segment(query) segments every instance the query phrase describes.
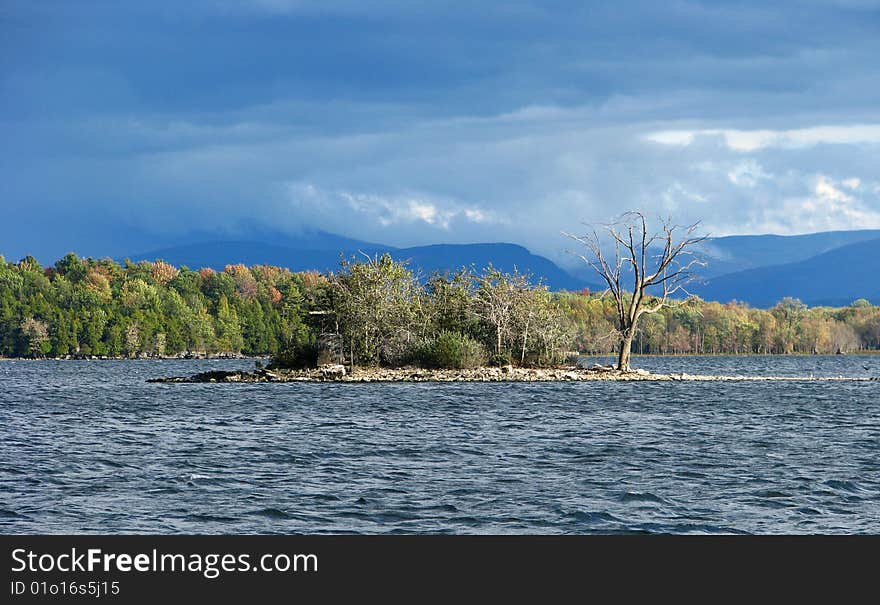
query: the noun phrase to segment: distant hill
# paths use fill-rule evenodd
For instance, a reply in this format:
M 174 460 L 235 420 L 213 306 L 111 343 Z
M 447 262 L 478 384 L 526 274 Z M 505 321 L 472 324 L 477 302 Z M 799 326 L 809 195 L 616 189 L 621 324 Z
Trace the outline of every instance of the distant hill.
M 405 248 L 396 248 L 341 238 L 335 239 L 327 233 L 325 237 L 300 245 L 295 240 L 296 247 L 253 241 L 211 241 L 169 247 L 129 256 L 132 261 L 161 259 L 174 265 L 186 265 L 191 268 L 209 267 L 220 270 L 227 264 L 242 263 L 249 265 L 258 264 L 270 264 L 289 268 L 294 271 L 315 270 L 326 272 L 338 270 L 340 255 L 361 257 L 360 252 L 375 254 L 387 251 L 397 260 L 410 261 L 412 269 L 419 269 L 425 274 L 437 271 L 453 270 L 472 265 L 482 268 L 490 264 L 503 271 L 513 271 L 514 267 L 544 280 L 551 289 L 579 290 L 585 287 L 597 288 L 586 281 L 573 277 L 546 258 L 533 254 L 521 246 L 507 243 L 443 244 Z
M 596 290 L 597 286 L 572 276 L 545 257 L 533 254 L 522 246 L 505 243 L 481 243 L 479 244 L 442 244 L 399 249 L 390 251 L 393 257 L 398 260 L 410 260 L 413 267 L 418 267 L 427 272 L 455 269 L 472 264 L 481 269 L 491 263 L 500 270 L 511 272 L 515 267 L 522 272 L 528 272 L 537 278 L 542 278 L 552 290 L 579 290 L 585 287 Z
M 177 266 L 185 265 L 193 269 L 205 267 L 221 270 L 228 264 L 242 263 L 248 265 L 264 264 L 285 267 L 295 271 L 314 270 L 325 272 L 339 268 L 340 251 L 334 251 L 318 249 L 296 248 L 251 241 L 210 241 L 169 247 L 129 256 L 132 261 L 160 259 Z
M 875 279 L 880 257 L 880 230 L 826 232 L 793 236 L 763 235 L 728 236 L 707 240 L 699 254 L 709 263 L 699 272 L 706 283 L 692 285 L 690 291 L 706 299 L 724 302 L 735 299 L 757 306 L 769 306 L 786 296 L 796 297 L 810 304 L 846 305 L 856 298 L 865 298 L 880 304 L 880 290 Z M 190 233 L 182 245 L 179 240 L 147 252 L 130 256 L 135 261 L 161 258 L 173 264 L 220 269 L 229 263 L 270 264 L 300 270 L 337 271 L 341 254 L 360 257 L 361 251 L 371 255 L 388 250 L 396 260 L 409 260 L 413 268 L 425 274 L 473 265 L 481 268 L 491 263 L 505 271 L 512 271 L 514 267 L 542 278 L 554 290 L 604 289 L 593 272 L 582 264 L 563 269 L 545 257 L 533 254 L 521 246 L 507 243 L 443 244 L 402 248 L 352 239 L 320 231 L 307 231 L 291 234 L 250 226 L 240 232 L 242 237 L 221 238 L 217 233 Z
M 880 257 L 880 229 L 826 232 L 791 236 L 769 235 L 751 235 L 711 238 L 702 244 L 696 255 L 708 264 L 695 270 L 706 284 L 692 284 L 687 290 L 708 300 L 730 301 L 735 299 L 756 306 L 771 306 L 785 296 L 797 297 L 810 304 L 848 304 L 857 298 L 871 298 L 871 290 L 876 291 L 869 267 Z M 596 281 L 591 269 L 586 266 L 571 269 L 577 278 Z M 872 302 L 880 303 L 880 297 L 875 294 Z
M 216 241 L 233 240 L 243 242 L 255 242 L 303 250 L 339 251 L 344 250 L 393 250 L 397 247 L 354 239 L 319 230 L 306 229 L 292 234 L 256 226 L 252 226 L 241 231 L 237 237 L 229 237 L 221 238 L 209 232 L 191 235 L 186 241 Z
M 706 266 L 700 269 L 701 276 L 708 278 L 760 267 L 786 264 L 805 260 L 843 246 L 880 238 L 880 230 L 856 230 L 852 231 L 837 231 L 788 236 L 767 234 L 761 235 L 742 235 L 711 238 L 702 243 L 696 255 L 706 262 Z M 595 282 L 593 271 L 588 267 L 580 264 L 571 266 L 570 271 L 578 277 Z
M 822 305 L 841 306 L 850 304 L 854 299 L 865 298 L 876 304 L 880 302 L 880 281 L 877 277 L 880 273 L 880 237 L 839 247 L 832 250 L 798 262 L 766 266 L 709 278 L 706 284 L 690 288 L 691 292 L 709 300 L 725 302 L 736 299 L 758 307 L 770 307 L 785 296 L 798 298 L 810 305 Z
M 702 245 L 702 255 L 708 263 L 701 273 L 707 277 L 722 275 L 759 267 L 792 263 L 805 260 L 843 246 L 871 240 L 880 239 L 880 230 L 858 230 L 856 231 L 838 231 L 789 236 L 771 235 L 748 235 L 711 238 Z

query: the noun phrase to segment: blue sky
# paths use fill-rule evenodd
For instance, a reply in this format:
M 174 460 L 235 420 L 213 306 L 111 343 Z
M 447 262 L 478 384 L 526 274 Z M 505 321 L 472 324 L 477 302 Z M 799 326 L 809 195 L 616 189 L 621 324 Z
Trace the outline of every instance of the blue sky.
M 0 7 L 0 170 L 0 252 L 12 259 L 31 253 L 51 258 L 70 250 L 93 255 L 137 253 L 199 230 L 234 236 L 248 223 L 294 233 L 306 227 L 399 246 L 440 242 L 512 241 L 559 260 L 570 245 L 559 233 L 636 208 L 686 221 L 702 219 L 709 233 L 792 233 L 880 226 L 880 2 L 871 0 L 802 0 L 798 2 L 530 2 L 238 0 L 163 2 L 5 0 Z

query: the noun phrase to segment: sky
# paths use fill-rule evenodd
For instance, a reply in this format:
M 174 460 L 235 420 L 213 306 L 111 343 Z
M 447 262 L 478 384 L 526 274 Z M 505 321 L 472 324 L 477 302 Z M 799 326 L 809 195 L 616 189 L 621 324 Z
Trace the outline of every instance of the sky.
M 796 233 L 880 227 L 880 0 L 826 0 L 719 2 L 579 1 L 233 0 L 166 2 L 0 0 L 0 252 L 12 261 L 29 253 L 51 259 L 71 250 L 94 256 L 132 254 L 184 239 L 195 230 L 233 238 L 254 226 L 292 234 L 315 229 L 398 246 L 445 242 L 509 241 L 560 260 L 572 244 L 560 232 L 580 232 L 632 208 L 685 223 L 700 220 L 708 234 Z

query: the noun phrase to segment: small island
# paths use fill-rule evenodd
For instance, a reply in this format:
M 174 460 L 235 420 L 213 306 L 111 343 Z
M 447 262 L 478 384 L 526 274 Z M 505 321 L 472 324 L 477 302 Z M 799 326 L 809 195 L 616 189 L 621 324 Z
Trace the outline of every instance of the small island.
M 773 382 L 832 381 L 863 382 L 880 381 L 880 377 L 811 376 L 807 377 L 790 376 L 722 375 L 699 375 L 683 373 L 659 374 L 640 369 L 627 371 L 618 371 L 612 366 L 594 366 L 587 368 L 576 366 L 562 366 L 554 368 L 528 368 L 508 366 L 465 369 L 387 368 L 357 368 L 350 372 L 342 365 L 329 365 L 318 368 L 295 370 L 286 369 L 243 371 L 207 371 L 190 376 L 147 379 L 150 383 L 259 383 L 316 382 L 366 383 L 383 382 L 536 382 L 633 381 L 705 381 Z

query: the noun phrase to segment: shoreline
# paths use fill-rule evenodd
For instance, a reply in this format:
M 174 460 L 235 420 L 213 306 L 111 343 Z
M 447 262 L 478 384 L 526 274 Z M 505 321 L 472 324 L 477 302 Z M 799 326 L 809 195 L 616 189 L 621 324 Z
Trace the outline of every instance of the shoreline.
M 6 357 L 0 356 L 0 361 L 161 361 L 165 360 L 180 361 L 230 360 L 266 360 L 271 359 L 272 355 L 254 355 L 223 353 L 191 353 L 187 354 L 137 356 L 114 356 L 102 355 L 98 356 L 86 355 L 69 355 L 61 357 Z
M 115 356 L 69 355 L 58 357 L 10 357 L 0 356 L 0 361 L 124 361 L 149 360 L 160 361 L 164 360 L 183 361 L 228 360 L 263 360 L 272 358 L 272 354 L 259 354 L 211 353 L 188 353 L 186 354 L 135 356 Z M 870 349 L 840 353 L 806 353 L 802 352 L 782 353 L 666 353 L 632 353 L 632 359 L 669 357 L 674 358 L 763 357 L 801 357 L 880 356 L 880 349 Z M 602 354 L 583 353 L 579 357 L 591 359 L 616 359 L 616 354 L 612 353 Z
M 813 376 L 805 377 L 790 376 L 702 375 L 684 373 L 656 374 L 640 369 L 623 372 L 607 368 L 585 368 L 574 366 L 551 368 L 486 367 L 460 370 L 409 368 L 356 368 L 350 372 L 342 366 L 326 366 L 316 369 L 296 370 L 212 371 L 181 377 L 164 377 L 147 379 L 147 383 L 280 383 L 301 382 L 318 383 L 435 382 L 627 382 L 640 381 L 663 382 L 685 381 L 712 382 L 880 382 L 880 377 Z

